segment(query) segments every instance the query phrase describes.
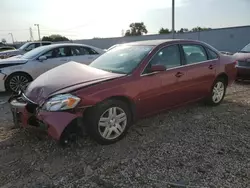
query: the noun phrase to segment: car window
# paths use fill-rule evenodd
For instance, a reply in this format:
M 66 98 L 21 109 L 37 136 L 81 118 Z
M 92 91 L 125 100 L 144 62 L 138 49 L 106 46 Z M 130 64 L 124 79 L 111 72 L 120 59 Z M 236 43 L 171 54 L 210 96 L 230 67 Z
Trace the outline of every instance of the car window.
M 208 57 L 210 60 L 217 59 L 218 57 L 218 56 L 215 52 L 208 48 L 207 47 Z
M 96 55 L 100 53 L 97 52 L 93 49 L 89 47 L 81 47 L 84 48 L 88 53 L 88 55 Z
M 36 49 L 36 44 L 34 43 L 32 44 L 31 44 L 24 50 L 26 51 L 30 51 L 34 49 L 35 47 Z
M 205 50 L 202 46 L 198 45 L 182 45 L 183 49 L 187 64 L 191 64 L 200 62 L 208 60 L 207 57 Z
M 71 46 L 72 55 L 74 56 L 85 55 L 93 55 L 98 54 L 96 51 L 88 47 L 76 46 Z
M 65 57 L 72 56 L 72 55 L 70 47 L 58 47 L 60 48 L 55 48 L 43 54 L 42 56 L 46 56 L 48 58 L 46 59 L 56 58 Z
M 250 43 L 247 45 L 241 50 L 239 51 L 244 53 L 246 52 L 249 53 L 250 51 Z
M 177 67 L 181 65 L 181 61 L 179 47 L 176 45 L 171 45 L 173 46 L 169 46 L 162 49 L 155 54 L 153 58 L 150 62 L 151 65 L 156 65 L 158 64 L 163 65 L 167 68 L 166 69 Z
M 42 46 L 50 45 L 52 43 L 42 43 Z

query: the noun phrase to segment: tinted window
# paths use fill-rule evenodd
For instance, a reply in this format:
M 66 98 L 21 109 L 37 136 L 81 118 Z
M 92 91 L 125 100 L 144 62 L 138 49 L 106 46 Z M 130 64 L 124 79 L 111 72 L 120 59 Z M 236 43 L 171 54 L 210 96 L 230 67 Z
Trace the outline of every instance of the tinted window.
M 210 60 L 215 59 L 219 58 L 218 57 L 218 55 L 213 51 L 208 48 L 207 47 L 208 56 Z
M 37 47 L 35 43 L 31 44 L 24 50 L 26 51 L 30 51 Z
M 162 49 L 155 54 L 153 58 L 150 62 L 151 65 L 155 65 L 157 64 L 164 65 L 168 70 L 168 68 L 172 68 L 177 67 L 181 65 L 180 53 L 179 48 L 177 45 L 171 45 L 173 46 L 166 47 Z
M 77 46 L 71 46 L 72 55 L 74 56 L 83 55 L 94 55 L 98 54 L 96 51 L 91 48 L 87 47 Z
M 42 43 L 42 46 L 50 45 L 52 43 Z
M 182 45 L 183 47 L 184 53 L 186 60 L 187 64 L 197 63 L 200 62 L 205 61 L 207 60 L 207 56 L 205 51 L 203 47 L 199 45 Z
M 58 58 L 63 57 L 72 56 L 71 50 L 70 47 L 61 47 L 57 48 L 53 48 L 55 49 L 49 51 L 42 55 L 45 56 L 49 59 L 54 58 Z
M 141 62 L 146 55 L 153 49 L 153 46 L 136 46 L 122 45 L 114 48 L 108 51 L 102 55 L 92 62 L 89 66 L 93 67 L 107 71 L 112 72 L 124 74 L 128 74 L 132 72 Z
M 94 49 L 87 47 L 81 47 L 83 48 L 87 51 L 89 55 L 94 55 L 98 54 Z

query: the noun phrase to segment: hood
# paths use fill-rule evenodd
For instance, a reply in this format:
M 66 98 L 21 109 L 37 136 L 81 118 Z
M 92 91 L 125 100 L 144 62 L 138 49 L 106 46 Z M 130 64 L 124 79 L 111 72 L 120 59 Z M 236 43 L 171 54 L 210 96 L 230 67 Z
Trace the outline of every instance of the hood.
M 36 103 L 40 105 L 50 96 L 54 93 L 60 94 L 60 90 L 64 91 L 70 92 L 70 88 L 74 88 L 74 90 L 96 83 L 107 80 L 124 76 L 124 74 L 119 74 L 107 72 L 102 70 L 91 67 L 90 66 L 71 61 L 71 62 L 61 65 L 44 73 L 37 78 L 32 82 L 30 83 L 25 92 L 25 95 L 31 100 Z M 67 90 L 68 87 L 68 91 Z
M 233 55 L 236 60 L 239 61 L 244 61 L 248 59 L 250 59 L 250 53 L 242 53 L 238 52 Z
M 15 64 L 16 65 L 25 63 L 29 60 L 27 59 L 23 59 L 19 57 L 9 57 L 11 58 L 4 59 L 0 59 L 0 65 L 7 64 Z
M 0 51 L 0 55 L 6 55 L 4 56 L 14 55 L 18 55 L 22 54 L 22 51 L 18 49 L 14 49 L 16 50 L 9 50 L 1 52 Z

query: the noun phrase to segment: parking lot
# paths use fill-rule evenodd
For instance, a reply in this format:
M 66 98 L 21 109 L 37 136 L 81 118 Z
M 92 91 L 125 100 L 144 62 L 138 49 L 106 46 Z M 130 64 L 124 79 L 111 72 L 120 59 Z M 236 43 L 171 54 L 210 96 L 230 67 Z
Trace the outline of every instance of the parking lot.
M 102 146 L 95 143 L 87 137 L 82 139 L 78 143 L 66 148 L 61 147 L 42 132 L 33 129 L 25 130 L 11 129 L 12 123 L 11 114 L 8 107 L 6 94 L 1 93 L 0 104 L 0 187 L 110 187 L 234 187 L 248 187 L 250 183 L 250 124 L 250 83 L 238 83 L 229 88 L 224 102 L 219 107 L 208 107 L 200 103 L 180 108 L 137 122 L 129 131 L 128 135 L 122 140 L 115 144 L 107 146 Z

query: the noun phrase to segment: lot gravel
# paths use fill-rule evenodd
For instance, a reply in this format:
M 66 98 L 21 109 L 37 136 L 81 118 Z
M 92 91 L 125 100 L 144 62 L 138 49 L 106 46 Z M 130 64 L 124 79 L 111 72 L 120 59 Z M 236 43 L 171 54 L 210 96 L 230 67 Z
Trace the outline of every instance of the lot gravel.
M 236 84 L 229 88 L 225 101 L 218 107 L 208 107 L 200 103 L 187 106 L 177 109 L 140 121 L 133 125 L 124 139 L 115 144 L 107 146 L 100 146 L 87 137 L 66 148 L 61 147 L 42 132 L 35 129 L 12 129 L 12 123 L 11 114 L 6 101 L 8 97 L 5 93 L 0 95 L 0 187 L 4 188 L 15 187 L 30 187 L 34 188 L 45 187 L 101 187 L 105 188 L 120 187 L 145 187 L 228 187 L 239 188 L 250 187 L 250 83 Z

